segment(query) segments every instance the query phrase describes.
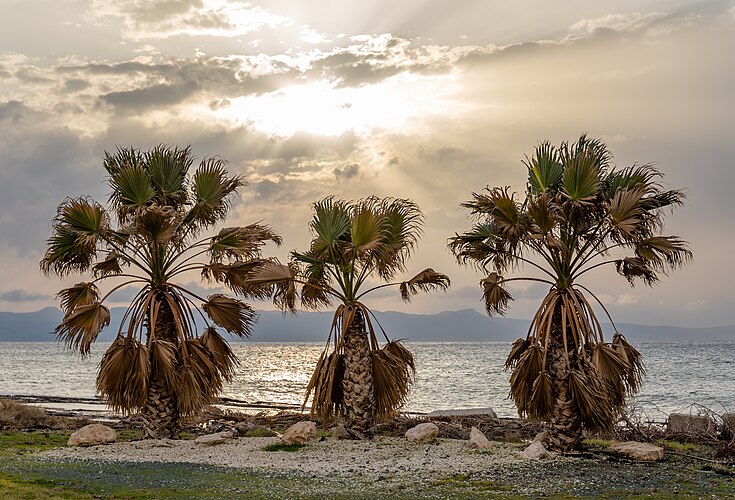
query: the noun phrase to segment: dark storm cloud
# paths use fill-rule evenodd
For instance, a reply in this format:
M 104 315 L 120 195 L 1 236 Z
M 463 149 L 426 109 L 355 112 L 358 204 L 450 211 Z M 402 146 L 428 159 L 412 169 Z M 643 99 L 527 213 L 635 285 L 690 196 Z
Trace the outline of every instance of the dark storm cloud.
M 181 85 L 169 85 L 165 84 L 155 85 L 130 91 L 114 92 L 102 96 L 103 100 L 108 103 L 123 111 L 127 110 L 136 111 L 147 108 L 179 104 L 185 100 L 197 91 L 197 84 L 193 82 L 188 82 Z
M 49 300 L 52 298 L 50 295 L 18 289 L 14 289 L 8 291 L 0 292 L 0 302 L 31 302 Z

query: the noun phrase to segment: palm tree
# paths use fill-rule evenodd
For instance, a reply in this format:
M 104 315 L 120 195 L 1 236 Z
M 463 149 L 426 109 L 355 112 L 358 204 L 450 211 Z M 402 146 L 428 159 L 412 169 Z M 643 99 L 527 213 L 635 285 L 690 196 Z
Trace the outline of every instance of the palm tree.
M 345 417 L 347 425 L 357 431 L 370 435 L 375 422 L 386 418 L 405 402 L 415 370 L 413 356 L 400 341 L 391 341 L 385 336 L 387 343 L 380 348 L 371 317 L 375 316 L 361 300 L 375 290 L 398 285 L 402 299 L 407 301 L 420 291 L 446 290 L 451 282 L 447 276 L 428 269 L 402 283 L 391 281 L 397 272 L 405 270 L 405 265 L 420 236 L 423 217 L 417 205 L 407 199 L 379 198 L 374 196 L 355 202 L 340 200 L 329 197 L 313 204 L 314 215 L 309 225 L 314 235 L 309 251 L 292 253 L 289 264 L 267 261 L 251 275 L 249 292 L 273 296 L 274 304 L 282 310 L 294 312 L 299 288 L 302 307 L 315 310 L 338 301 L 326 346 L 319 359 L 307 388 L 305 405 L 313 391 L 312 412 L 326 422 L 336 415 Z M 367 281 L 375 275 L 383 284 L 372 285 Z
M 222 229 L 213 236 L 197 237 L 227 217 L 231 197 L 245 183 L 240 176 L 228 176 L 224 161 L 218 158 L 204 159 L 193 174 L 188 173 L 194 161 L 190 148 L 158 146 L 146 152 L 118 148 L 115 154 L 106 153 L 103 163 L 111 190 L 107 208 L 88 197 L 68 198 L 59 205 L 45 254 L 39 265 L 45 274 L 64 277 L 72 273 L 90 273 L 93 278 L 58 292 L 64 317 L 55 334 L 69 346 L 87 356 L 100 331 L 110 323 L 110 311 L 103 303 L 115 291 L 132 285 L 139 288 L 124 316 L 118 335 L 101 359 L 96 388 L 113 410 L 128 412 L 141 411 L 145 435 L 152 437 L 174 436 L 181 417 L 195 413 L 217 396 L 225 381 L 231 381 L 237 360 L 218 327 L 238 336 L 248 336 L 256 313 L 245 303 L 218 293 L 205 299 L 175 282 L 194 270 L 221 282 L 223 274 L 241 271 L 261 260 L 261 250 L 268 240 L 280 244 L 281 240 L 270 228 L 259 224 Z M 114 280 L 108 292 L 101 295 L 98 283 Z M 239 292 L 235 278 L 224 283 Z M 198 335 L 197 323 L 207 325 Z M 206 254 L 209 262 L 200 262 Z
M 618 169 L 611 167 L 612 157 L 604 142 L 583 136 L 575 143 L 562 143 L 558 148 L 544 141 L 524 163 L 528 171 L 527 189 L 522 203 L 507 188 L 487 188 L 484 194 L 473 193 L 473 199 L 463 204 L 479 222 L 470 230 L 449 239 L 449 246 L 461 264 L 473 263 L 489 274 L 481 283 L 486 310 L 491 315 L 504 314 L 512 298 L 506 284 L 521 280 L 541 282 L 550 287 L 531 323 L 527 337 L 514 343 L 504 367 L 511 369 L 510 394 L 521 415 L 550 422 L 551 446 L 563 451 L 575 448 L 580 443 L 583 430 L 598 431 L 610 429 L 624 410 L 626 396 L 636 393 L 645 370 L 639 352 L 616 330 L 611 342 L 605 342 L 601 326 L 588 299 L 592 298 L 609 315 L 602 303 L 580 280 L 591 270 L 611 265 L 632 284 L 639 278 L 647 285 L 655 284 L 661 275 L 688 262 L 692 255 L 687 243 L 676 236 L 662 236 L 664 210 L 683 204 L 684 194 L 679 190 L 665 190 L 660 183 L 662 173 L 650 165 L 639 165 Z M 523 266 L 536 271 L 539 275 L 528 277 L 506 275 Z

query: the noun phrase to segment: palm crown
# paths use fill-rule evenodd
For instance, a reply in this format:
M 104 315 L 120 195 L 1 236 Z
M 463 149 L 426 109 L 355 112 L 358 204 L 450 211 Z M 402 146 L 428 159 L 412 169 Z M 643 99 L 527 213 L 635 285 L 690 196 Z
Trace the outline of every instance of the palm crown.
M 396 274 L 403 271 L 420 235 L 423 216 L 417 205 L 406 199 L 380 198 L 372 196 L 354 203 L 329 197 L 313 204 L 314 215 L 309 225 L 314 235 L 308 251 L 291 253 L 291 262 L 286 265 L 268 260 L 251 275 L 249 292 L 272 294 L 276 305 L 287 311 L 294 311 L 299 294 L 302 307 L 313 309 L 339 302 L 332 324 L 330 339 L 335 340 L 331 355 L 329 339 L 308 387 L 307 398 L 314 391 L 314 411 L 326 418 L 343 407 L 342 376 L 344 371 L 350 372 L 349 362 L 346 368 L 342 367 L 343 353 L 351 349 L 344 342 L 352 325 L 365 330 L 369 338 L 375 399 L 375 413 L 378 419 L 385 416 L 403 403 L 407 395 L 414 367 L 412 355 L 399 341 L 389 342 L 380 350 L 371 318 L 372 313 L 362 302 L 363 297 L 376 289 L 399 285 L 401 297 L 407 301 L 418 292 L 448 288 L 449 278 L 431 269 L 426 269 L 408 281 L 391 283 Z M 377 277 L 383 284 L 370 284 L 368 279 Z
M 552 390 L 549 376 L 552 347 L 563 346 L 570 391 L 586 428 L 597 429 L 609 427 L 624 404 L 624 392 L 635 393 L 644 369 L 638 354 L 617 332 L 610 345 L 604 342 L 602 328 L 587 298 L 592 297 L 604 311 L 604 306 L 580 280 L 587 272 L 610 264 L 633 285 L 640 278 L 647 286 L 656 283 L 661 275 L 686 263 L 692 256 L 686 243 L 678 237 L 660 235 L 666 210 L 683 204 L 683 191 L 664 189 L 660 182 L 662 174 L 651 165 L 636 165 L 622 169 L 612 168 L 612 156 L 603 142 L 583 136 L 575 143 L 562 143 L 560 148 L 544 141 L 524 163 L 528 171 L 527 191 L 521 202 L 509 188 L 488 188 L 463 205 L 479 220 L 472 229 L 449 239 L 449 246 L 461 263 L 472 263 L 490 273 L 481 282 L 486 309 L 490 315 L 504 314 L 512 298 L 506 284 L 520 279 L 547 283 L 551 288 L 533 319 L 527 339 L 516 341 L 505 367 L 514 369 L 511 381 L 511 394 L 521 414 L 544 419 L 552 417 L 557 389 Z M 536 276 L 524 277 L 511 274 L 521 267 L 537 270 Z
M 244 268 L 261 258 L 261 248 L 269 240 L 279 244 L 281 240 L 270 228 L 259 224 L 222 229 L 213 236 L 199 238 L 200 234 L 225 219 L 230 207 L 230 199 L 244 183 L 240 176 L 228 176 L 224 161 L 218 158 L 205 159 L 191 175 L 189 171 L 194 161 L 190 148 L 159 146 L 145 152 L 134 149 L 118 149 L 115 154 L 105 154 L 103 165 L 109 176 L 109 209 L 87 197 L 66 199 L 59 207 L 40 267 L 45 273 L 63 276 L 76 272 L 91 272 L 93 279 L 63 290 L 58 294 L 65 317 L 55 332 L 70 346 L 88 354 L 101 329 L 110 323 L 109 309 L 103 303 L 115 291 L 127 286 L 139 286 L 138 291 L 126 312 L 117 339 L 102 358 L 97 384 L 99 391 L 113 408 L 129 411 L 144 408 L 149 402 L 154 384 L 174 395 L 176 415 L 192 413 L 207 403 L 221 390 L 223 381 L 232 378 L 236 359 L 217 327 L 240 336 L 248 336 L 255 314 L 247 304 L 221 294 L 214 294 L 205 299 L 175 282 L 194 270 L 216 280 L 220 275 L 215 270 Z M 102 296 L 98 283 L 113 279 L 116 283 Z M 197 333 L 197 321 L 206 325 L 202 335 Z

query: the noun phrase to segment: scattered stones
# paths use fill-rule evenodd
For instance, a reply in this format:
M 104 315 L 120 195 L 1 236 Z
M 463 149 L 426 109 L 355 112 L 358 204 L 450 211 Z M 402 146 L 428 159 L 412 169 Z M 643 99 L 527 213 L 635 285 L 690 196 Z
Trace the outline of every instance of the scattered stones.
M 405 436 L 409 442 L 418 443 L 430 443 L 436 440 L 439 433 L 439 427 L 433 423 L 422 423 L 406 431 Z
M 545 446 L 549 443 L 550 437 L 551 437 L 549 432 L 547 431 L 543 431 L 536 434 L 536 435 L 532 441 L 533 442 L 539 442 Z
M 664 449 L 661 447 L 653 445 L 649 443 L 644 443 L 632 441 L 612 445 L 608 449 L 618 454 L 642 461 L 657 461 L 663 459 L 664 455 Z
M 304 444 L 317 439 L 317 427 L 315 423 L 310 421 L 302 421 L 293 425 L 285 431 L 281 437 L 281 441 L 287 444 Z
M 195 441 L 198 445 L 203 446 L 212 446 L 225 443 L 233 439 L 233 433 L 228 431 L 223 431 L 225 432 L 220 432 L 201 436 L 197 437 Z
M 715 430 L 715 423 L 709 416 L 703 415 L 692 415 L 680 413 L 673 413 L 669 415 L 667 422 L 667 432 L 674 434 L 698 434 L 712 432 Z
M 353 439 L 353 435 L 345 428 L 345 426 L 340 424 L 335 427 L 331 429 L 331 438 L 336 440 L 343 439 Z
M 469 446 L 473 448 L 484 449 L 489 449 L 492 445 L 485 435 L 478 429 L 476 427 L 472 427 L 470 431 L 469 442 Z
M 543 444 L 539 441 L 534 441 L 525 449 L 519 453 L 519 457 L 524 459 L 533 460 L 547 458 L 551 455 L 546 449 Z
M 426 415 L 428 417 L 446 417 L 463 416 L 486 415 L 492 418 L 498 418 L 496 413 L 491 407 L 486 407 L 482 408 L 459 409 L 441 410 L 436 410 L 431 412 Z
M 92 446 L 96 445 L 114 443 L 116 440 L 117 435 L 115 430 L 102 424 L 95 423 L 83 427 L 72 434 L 67 443 L 68 446 Z

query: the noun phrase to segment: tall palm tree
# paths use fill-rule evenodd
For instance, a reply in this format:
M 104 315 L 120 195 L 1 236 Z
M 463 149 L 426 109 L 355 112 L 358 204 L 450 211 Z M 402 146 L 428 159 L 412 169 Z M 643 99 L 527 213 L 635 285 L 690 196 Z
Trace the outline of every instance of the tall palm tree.
M 132 285 L 139 288 L 125 314 L 118 335 L 101 360 L 97 380 L 97 389 L 112 408 L 127 412 L 141 411 L 146 436 L 156 437 L 174 436 L 181 417 L 196 412 L 218 395 L 225 381 L 231 381 L 237 360 L 218 327 L 238 336 L 248 336 L 256 313 L 245 303 L 218 293 L 204 299 L 176 282 L 196 270 L 215 280 L 229 269 L 243 269 L 261 260 L 261 249 L 268 240 L 280 245 L 281 239 L 269 228 L 260 224 L 222 229 L 213 236 L 198 236 L 225 219 L 230 207 L 230 198 L 245 183 L 240 176 L 228 176 L 223 159 L 205 158 L 191 175 L 189 171 L 194 161 L 190 148 L 159 146 L 145 152 L 132 148 L 106 153 L 103 163 L 111 190 L 107 208 L 88 197 L 69 198 L 60 204 L 40 267 L 45 274 L 64 277 L 72 273 L 91 273 L 91 279 L 58 292 L 65 318 L 55 330 L 60 340 L 87 356 L 100 331 L 110 323 L 110 311 L 103 303 L 115 291 Z M 97 286 L 102 282 L 114 281 L 104 296 Z M 237 291 L 237 283 L 231 280 L 224 284 Z M 197 323 L 207 326 L 198 334 Z
M 391 341 L 385 336 L 387 343 L 380 348 L 372 319 L 373 314 L 363 302 L 363 297 L 376 290 L 398 285 L 402 299 L 407 301 L 420 291 L 446 290 L 450 283 L 448 276 L 426 269 L 406 282 L 391 282 L 396 273 L 405 271 L 405 265 L 420 236 L 423 217 L 417 205 L 405 199 L 371 197 L 355 202 L 340 200 L 329 197 L 313 204 L 314 214 L 310 224 L 313 236 L 309 250 L 302 252 L 293 251 L 288 265 L 269 260 L 250 275 L 248 292 L 273 296 L 274 304 L 285 311 L 294 311 L 299 290 L 302 307 L 316 309 L 338 302 L 327 342 L 308 385 L 305 405 L 313 391 L 312 412 L 326 421 L 336 415 L 343 416 L 351 428 L 370 435 L 374 423 L 388 416 L 405 402 L 413 377 L 415 368 L 412 355 L 400 341 Z M 368 283 L 372 276 L 383 282 L 377 285 Z
M 510 394 L 521 415 L 550 422 L 553 447 L 563 451 L 572 449 L 580 443 L 583 430 L 598 431 L 612 428 L 625 406 L 625 396 L 636 393 L 645 369 L 639 352 L 616 330 L 610 343 L 604 340 L 602 329 L 588 298 L 592 298 L 609 315 L 602 303 L 581 281 L 589 271 L 611 265 L 633 285 L 638 278 L 648 285 L 656 283 L 661 275 L 688 262 L 692 255 L 687 243 L 678 237 L 661 235 L 664 212 L 684 203 L 684 193 L 679 190 L 665 190 L 660 182 L 661 172 L 648 164 L 619 169 L 611 167 L 612 156 L 604 143 L 583 135 L 577 142 L 556 147 L 548 142 L 542 142 L 524 162 L 529 173 L 525 198 L 520 202 L 509 188 L 490 188 L 463 204 L 478 221 L 472 229 L 449 239 L 449 247 L 461 263 L 472 263 L 490 274 L 481 281 L 486 309 L 490 315 L 504 314 L 512 298 L 506 284 L 522 280 L 541 282 L 550 287 L 531 323 L 527 337 L 514 342 L 505 367 L 512 370 Z M 526 277 L 509 274 L 521 267 L 536 271 L 537 275 Z

